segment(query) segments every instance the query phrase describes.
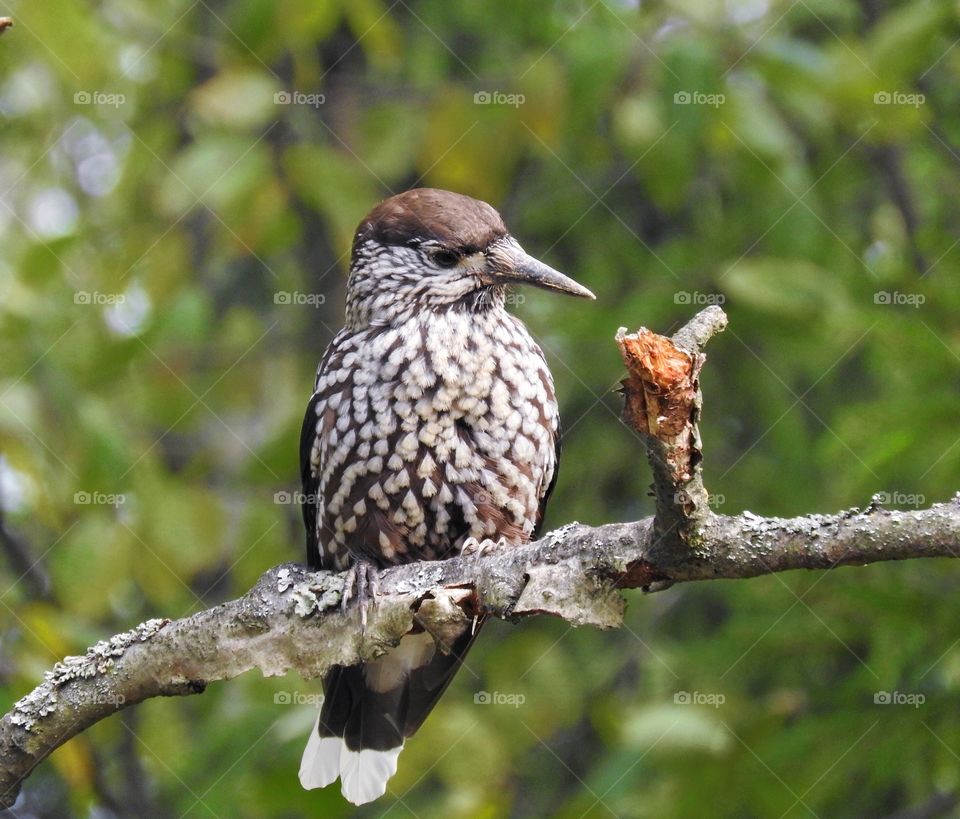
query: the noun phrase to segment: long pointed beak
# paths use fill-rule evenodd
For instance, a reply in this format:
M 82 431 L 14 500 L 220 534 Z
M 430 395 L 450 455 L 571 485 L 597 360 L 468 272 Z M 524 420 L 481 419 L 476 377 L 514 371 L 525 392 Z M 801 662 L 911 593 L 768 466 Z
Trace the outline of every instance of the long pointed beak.
M 532 257 L 510 236 L 493 244 L 488 251 L 488 270 L 480 277 L 486 282 L 492 284 L 512 284 L 529 285 L 588 299 L 595 300 L 596 296 L 588 289 L 569 277 Z

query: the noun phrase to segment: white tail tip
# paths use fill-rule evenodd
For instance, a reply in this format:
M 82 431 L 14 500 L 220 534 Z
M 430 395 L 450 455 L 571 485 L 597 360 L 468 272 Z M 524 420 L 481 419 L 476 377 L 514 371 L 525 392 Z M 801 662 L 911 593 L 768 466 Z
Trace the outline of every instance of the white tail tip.
M 303 755 L 299 772 L 299 779 L 304 790 L 325 787 L 340 777 L 342 795 L 351 803 L 358 805 L 373 801 L 385 793 L 388 780 L 396 773 L 398 757 L 403 745 L 384 751 L 365 749 L 358 751 L 349 750 L 341 737 L 320 737 L 318 731 L 319 719 L 318 715 Z

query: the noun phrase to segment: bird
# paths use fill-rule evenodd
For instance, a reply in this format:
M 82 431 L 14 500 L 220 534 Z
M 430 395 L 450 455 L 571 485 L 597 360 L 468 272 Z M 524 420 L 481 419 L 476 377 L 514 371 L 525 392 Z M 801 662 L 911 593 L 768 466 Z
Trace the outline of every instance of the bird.
M 321 357 L 299 440 L 307 562 L 313 570 L 349 571 L 344 600 L 358 599 L 363 623 L 368 604 L 375 605 L 376 578 L 382 568 L 415 561 L 448 559 L 495 543 L 505 548 L 535 539 L 557 476 L 560 448 L 560 423 L 554 384 L 545 356 L 522 322 L 506 309 L 508 286 L 528 285 L 591 300 L 592 291 L 526 253 L 493 206 L 460 193 L 416 187 L 381 201 L 361 222 L 353 238 L 344 324 Z M 299 777 L 304 789 L 327 787 L 339 777 L 344 798 L 358 806 L 383 796 L 405 741 L 420 727 L 463 662 L 479 628 L 468 627 L 442 647 L 425 631 L 407 633 L 389 653 L 355 666 L 333 666 L 323 677 L 324 699 L 302 758 Z

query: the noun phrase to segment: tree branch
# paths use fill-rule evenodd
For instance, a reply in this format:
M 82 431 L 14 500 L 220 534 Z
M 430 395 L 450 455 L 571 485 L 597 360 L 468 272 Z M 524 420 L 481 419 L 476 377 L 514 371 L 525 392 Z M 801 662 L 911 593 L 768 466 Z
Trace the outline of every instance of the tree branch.
M 865 509 L 793 518 L 762 518 L 749 512 L 730 517 L 711 513 L 702 479 L 698 423 L 701 404 L 698 374 L 705 360 L 700 348 L 727 323 L 719 308 L 709 308 L 671 339 L 642 330 L 630 337 L 622 330 L 616 335 L 628 367 L 625 415 L 646 440 L 654 474 L 657 515 L 639 521 L 591 527 L 570 523 L 536 542 L 443 561 L 414 563 L 383 570 L 376 604 L 362 630 L 356 609 L 340 610 L 344 575 L 308 571 L 292 563 L 269 569 L 245 596 L 178 621 L 152 620 L 55 665 L 43 682 L 0 719 L 0 807 L 13 804 L 23 780 L 52 750 L 108 715 L 151 697 L 193 694 L 254 668 L 269 677 L 293 670 L 305 677 L 319 676 L 333 664 L 349 665 L 381 655 L 412 629 L 428 630 L 443 645 L 447 636 L 481 613 L 512 620 L 536 614 L 552 614 L 576 625 L 619 626 L 625 607 L 621 589 L 658 590 L 678 582 L 746 578 L 796 569 L 822 569 L 910 558 L 960 556 L 960 496 L 919 511 L 887 511 L 876 496 Z

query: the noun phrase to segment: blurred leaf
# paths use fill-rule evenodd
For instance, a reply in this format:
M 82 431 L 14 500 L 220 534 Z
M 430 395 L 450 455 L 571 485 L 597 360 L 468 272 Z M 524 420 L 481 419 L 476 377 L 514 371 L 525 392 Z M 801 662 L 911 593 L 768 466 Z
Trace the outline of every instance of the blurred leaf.
M 770 315 L 807 321 L 812 317 L 822 318 L 844 310 L 845 293 L 833 274 L 804 260 L 750 257 L 735 262 L 723 279 L 724 289 L 739 303 Z
M 261 71 L 249 70 L 235 70 L 221 73 L 197 88 L 191 95 L 192 107 L 200 117 L 211 124 L 243 129 L 260 125 L 276 116 L 278 110 L 276 96 L 280 91 L 277 81 Z
M 692 705 L 688 706 L 650 706 L 628 716 L 623 723 L 623 740 L 634 748 L 642 751 L 655 747 L 661 752 L 670 751 L 697 751 L 713 753 L 721 753 L 730 747 L 730 737 L 716 717 L 710 714 L 707 709 Z

